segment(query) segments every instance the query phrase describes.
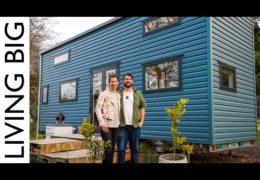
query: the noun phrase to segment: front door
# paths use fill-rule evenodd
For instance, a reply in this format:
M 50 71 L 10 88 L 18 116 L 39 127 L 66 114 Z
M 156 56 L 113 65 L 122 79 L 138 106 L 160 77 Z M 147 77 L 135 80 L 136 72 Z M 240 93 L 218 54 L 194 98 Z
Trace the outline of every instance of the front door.
M 114 73 L 118 74 L 117 64 L 111 64 L 109 65 L 108 65 L 93 69 L 91 72 L 91 95 L 90 93 L 91 97 L 90 96 L 91 102 L 90 110 L 91 116 L 91 120 L 94 125 L 98 125 L 97 116 L 96 118 L 95 109 L 97 100 L 100 92 L 108 88 L 109 82 L 108 83 L 110 73 Z

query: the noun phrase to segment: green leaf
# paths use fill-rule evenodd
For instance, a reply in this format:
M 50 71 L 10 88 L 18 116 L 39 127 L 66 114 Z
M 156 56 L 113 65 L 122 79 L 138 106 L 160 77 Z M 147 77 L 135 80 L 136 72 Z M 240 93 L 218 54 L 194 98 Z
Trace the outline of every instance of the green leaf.
M 166 111 L 170 118 L 172 122 L 172 126 L 170 129 L 170 131 L 172 135 L 173 141 L 173 145 L 171 149 L 172 150 L 174 154 L 176 154 L 176 150 L 182 150 L 184 153 L 191 154 L 193 149 L 193 146 L 186 143 L 187 138 L 185 136 L 181 136 L 181 132 L 178 129 L 180 121 L 182 117 L 186 112 L 186 111 L 185 107 L 188 102 L 188 99 L 182 98 L 171 107 L 173 108 L 165 108 Z

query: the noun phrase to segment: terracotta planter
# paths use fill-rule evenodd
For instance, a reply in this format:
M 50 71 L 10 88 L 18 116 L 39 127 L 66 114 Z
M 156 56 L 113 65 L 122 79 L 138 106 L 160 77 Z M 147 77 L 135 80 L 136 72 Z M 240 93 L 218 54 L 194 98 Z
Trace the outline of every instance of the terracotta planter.
M 175 158 L 174 160 L 174 155 L 172 154 L 164 154 L 160 156 L 159 157 L 159 163 L 188 163 L 187 157 L 185 155 L 179 154 L 175 154 Z
M 138 154 L 138 163 L 143 163 L 143 162 L 145 159 L 146 155 L 144 154 Z
M 130 161 L 131 159 L 131 153 L 130 149 L 127 149 L 125 153 L 125 161 Z M 117 160 L 118 162 L 117 153 L 117 149 L 114 154 L 113 164 L 114 163 L 118 163 Z

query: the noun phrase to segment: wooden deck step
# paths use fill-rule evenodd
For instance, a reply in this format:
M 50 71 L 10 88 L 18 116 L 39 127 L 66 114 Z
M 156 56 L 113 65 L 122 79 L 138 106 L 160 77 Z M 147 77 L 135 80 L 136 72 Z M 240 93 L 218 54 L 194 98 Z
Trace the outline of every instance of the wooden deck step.
M 94 162 L 91 161 L 91 156 L 89 155 L 88 154 L 89 151 L 86 149 L 81 149 L 79 150 L 70 151 L 62 152 L 51 153 L 41 154 L 39 155 L 39 159 L 46 161 L 48 163 L 94 163 Z M 102 163 L 102 160 L 96 160 L 95 163 L 101 163 Z
M 48 139 L 34 140 L 30 141 L 30 150 L 31 154 L 36 155 L 49 153 L 58 152 L 75 150 L 82 149 L 83 147 L 83 142 L 80 140 L 76 140 L 64 138 L 57 138 L 53 139 Z
M 66 134 L 64 135 L 51 135 L 51 138 L 64 138 L 78 140 L 82 140 L 86 137 L 83 136 L 83 134 Z
M 84 134 L 75 133 L 77 134 L 72 134 L 56 135 L 52 135 L 49 137 L 54 138 L 64 138 L 78 140 L 83 140 L 86 138 L 82 135 Z M 100 134 L 95 134 L 92 138 L 94 139 L 92 140 L 101 141 L 102 141 L 102 138 Z

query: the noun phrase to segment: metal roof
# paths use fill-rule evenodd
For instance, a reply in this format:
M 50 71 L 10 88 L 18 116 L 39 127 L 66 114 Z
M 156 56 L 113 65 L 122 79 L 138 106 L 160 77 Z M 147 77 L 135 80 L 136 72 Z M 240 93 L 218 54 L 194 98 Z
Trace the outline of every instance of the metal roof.
M 118 17 L 114 18 L 101 24 L 90 29 L 83 32 L 68 39 L 59 43 L 56 45 L 40 53 L 41 55 L 56 48 L 65 44 L 72 41 L 85 35 L 90 33 L 103 27 L 116 21 L 120 19 L 122 19 L 122 17 Z

